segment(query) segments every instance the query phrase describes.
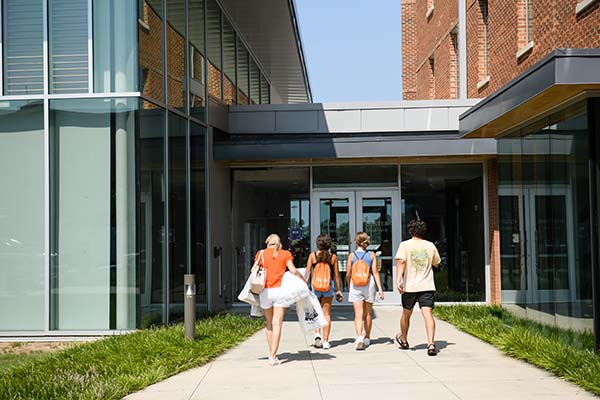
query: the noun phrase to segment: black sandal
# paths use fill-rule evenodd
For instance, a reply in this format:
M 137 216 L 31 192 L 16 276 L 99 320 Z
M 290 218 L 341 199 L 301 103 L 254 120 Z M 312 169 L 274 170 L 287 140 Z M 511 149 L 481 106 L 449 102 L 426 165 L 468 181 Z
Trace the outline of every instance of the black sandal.
M 408 342 L 407 341 L 403 341 L 400 335 L 397 334 L 395 337 L 396 342 L 398 343 L 401 349 L 406 350 L 410 347 Z
M 427 355 L 430 356 L 435 356 L 437 355 L 437 351 L 436 347 L 434 343 L 430 343 L 432 344 L 428 344 L 427 349 Z

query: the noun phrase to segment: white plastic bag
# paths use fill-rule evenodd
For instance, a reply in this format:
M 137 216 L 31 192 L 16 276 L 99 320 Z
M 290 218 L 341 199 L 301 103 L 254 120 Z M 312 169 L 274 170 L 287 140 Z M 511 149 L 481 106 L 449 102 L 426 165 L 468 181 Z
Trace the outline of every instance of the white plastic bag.
M 311 292 L 309 296 L 301 300 L 296 303 L 296 310 L 299 322 L 302 328 L 305 333 L 313 332 L 314 330 L 325 326 L 327 322 L 324 316 L 322 308 L 317 297 Z

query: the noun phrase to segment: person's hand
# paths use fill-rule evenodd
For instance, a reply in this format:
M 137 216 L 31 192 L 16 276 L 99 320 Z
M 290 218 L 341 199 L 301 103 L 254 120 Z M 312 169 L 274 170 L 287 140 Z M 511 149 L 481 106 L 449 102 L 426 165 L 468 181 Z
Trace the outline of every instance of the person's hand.
M 380 300 L 384 300 L 384 292 L 381 290 L 379 290 L 378 295 Z
M 405 292 L 405 288 L 403 282 L 399 282 L 401 281 L 397 282 L 397 287 L 401 295 L 402 294 Z
M 338 290 L 337 292 L 336 290 L 335 297 L 337 302 L 342 302 L 343 300 L 343 296 L 342 292 Z

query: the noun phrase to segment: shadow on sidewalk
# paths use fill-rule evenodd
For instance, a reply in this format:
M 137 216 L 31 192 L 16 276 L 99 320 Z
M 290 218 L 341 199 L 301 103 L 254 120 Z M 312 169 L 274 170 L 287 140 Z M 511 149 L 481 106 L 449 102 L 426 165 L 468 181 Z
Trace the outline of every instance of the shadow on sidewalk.
M 322 360 L 329 360 L 337 358 L 335 355 L 324 353 L 312 353 L 306 350 L 301 350 L 293 354 L 289 352 L 280 353 L 277 357 L 281 360 L 283 364 L 294 361 L 299 361 Z M 267 359 L 263 357 L 262 359 Z
M 452 346 L 456 344 L 456 343 L 444 341 L 445 340 L 436 340 L 434 341 L 436 348 L 439 350 L 437 351 L 442 350 L 448 347 L 448 346 Z M 414 351 L 421 350 L 425 350 L 427 347 L 427 343 L 424 343 L 413 346 L 411 346 L 409 350 Z

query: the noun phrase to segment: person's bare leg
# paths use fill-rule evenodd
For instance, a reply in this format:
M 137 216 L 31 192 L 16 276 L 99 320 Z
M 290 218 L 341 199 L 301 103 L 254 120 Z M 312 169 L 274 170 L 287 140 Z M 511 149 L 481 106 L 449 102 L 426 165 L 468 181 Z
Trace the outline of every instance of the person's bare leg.
M 365 302 L 364 301 L 364 306 L 363 310 L 364 314 L 364 324 L 365 338 L 370 338 L 372 326 L 372 311 L 373 303 Z
M 324 316 L 327 322 L 327 325 L 323 327 L 323 340 L 329 341 L 330 332 L 331 328 L 331 309 L 332 305 L 333 297 L 323 297 L 320 299 L 320 303 L 323 310 Z
M 362 336 L 363 326 L 363 301 L 357 301 L 352 303 L 353 304 L 354 312 L 354 323 L 355 329 L 357 336 Z
M 407 342 L 409 328 L 410 326 L 410 319 L 412 314 L 412 310 L 407 309 L 403 307 L 400 323 L 401 335 L 402 341 Z
M 432 307 L 422 307 L 421 310 L 424 320 L 426 329 L 428 344 L 434 343 L 435 331 L 435 321 L 432 314 Z
M 270 355 L 271 359 L 276 357 L 280 341 L 282 328 L 283 319 L 285 311 L 285 308 L 279 307 L 273 307 L 272 324 L 272 334 L 270 350 Z
M 273 330 L 273 326 L 272 322 L 273 318 L 273 307 L 266 309 L 263 310 L 266 322 L 266 334 L 268 346 L 268 351 L 270 357 L 271 354 L 271 347 Z

